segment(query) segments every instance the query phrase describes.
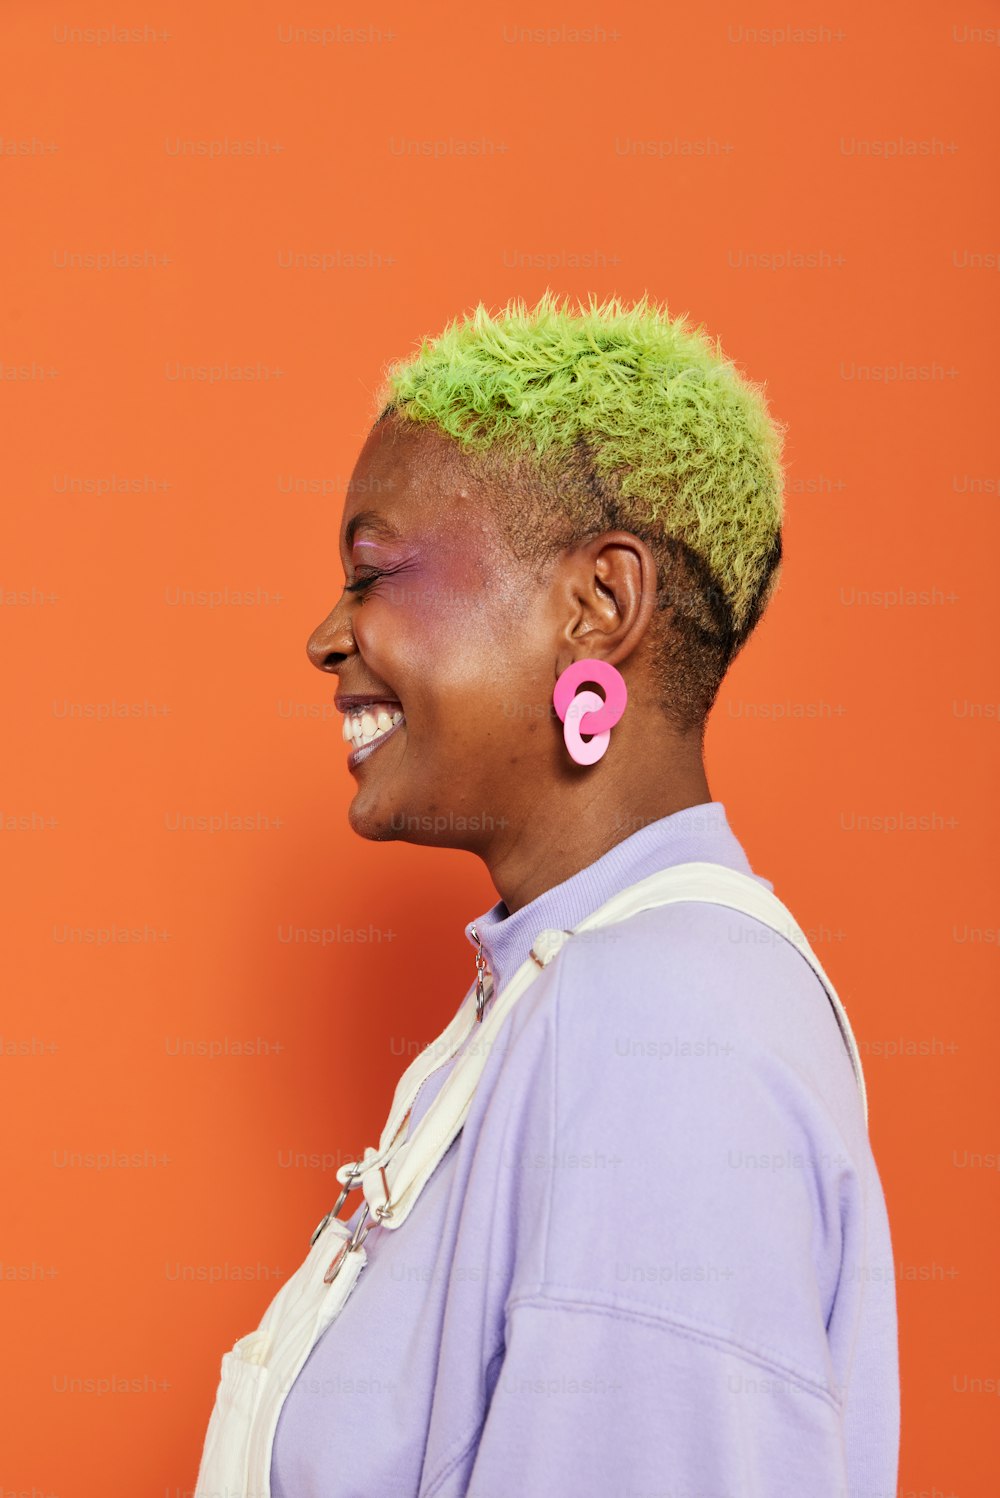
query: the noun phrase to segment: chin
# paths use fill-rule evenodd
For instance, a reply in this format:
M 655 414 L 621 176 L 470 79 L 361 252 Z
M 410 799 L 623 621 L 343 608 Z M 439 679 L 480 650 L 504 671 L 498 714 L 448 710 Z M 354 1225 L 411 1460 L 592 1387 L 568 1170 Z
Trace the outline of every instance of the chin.
M 393 813 L 377 807 L 373 808 L 365 806 L 363 792 L 359 791 L 350 804 L 348 811 L 348 821 L 352 831 L 357 835 L 367 840 L 380 841 L 398 840 L 401 835 L 400 828 L 404 820 L 397 816 L 393 826 Z

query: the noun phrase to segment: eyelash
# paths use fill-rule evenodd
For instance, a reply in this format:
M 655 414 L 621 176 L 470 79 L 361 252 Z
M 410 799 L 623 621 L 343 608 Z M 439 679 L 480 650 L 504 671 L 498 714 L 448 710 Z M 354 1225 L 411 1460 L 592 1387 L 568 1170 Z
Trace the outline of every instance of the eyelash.
M 360 592 L 384 574 L 379 572 L 375 572 L 370 575 L 359 579 L 353 585 L 345 585 L 344 591 L 350 593 L 356 593 Z

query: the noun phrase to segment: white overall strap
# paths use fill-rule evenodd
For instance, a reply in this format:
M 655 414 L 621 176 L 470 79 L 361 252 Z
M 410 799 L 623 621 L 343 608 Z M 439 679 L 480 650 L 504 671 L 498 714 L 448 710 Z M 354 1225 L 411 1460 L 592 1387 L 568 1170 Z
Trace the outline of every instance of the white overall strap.
M 324 1284 L 323 1273 L 337 1243 L 344 1243 L 350 1236 L 346 1225 L 334 1218 L 311 1249 L 305 1260 L 275 1295 L 256 1330 L 240 1338 L 221 1360 L 220 1378 L 202 1452 L 193 1498 L 270 1498 L 270 1470 L 273 1441 L 284 1400 L 320 1335 L 346 1302 L 368 1258 L 362 1245 L 346 1256 L 343 1270 L 330 1285 Z
M 329 1285 L 323 1278 L 333 1255 L 352 1238 L 346 1224 L 328 1213 L 315 1231 L 307 1258 L 273 1298 L 256 1330 L 239 1339 L 222 1358 L 216 1401 L 209 1421 L 193 1498 L 238 1498 L 242 1495 L 269 1498 L 271 1454 L 280 1411 L 289 1390 L 320 1335 L 344 1306 L 368 1258 L 362 1242 L 345 1254 L 340 1271 Z M 390 1154 L 393 1141 L 416 1096 L 428 1077 L 455 1054 L 476 1022 L 474 987 L 441 1035 L 412 1061 L 399 1079 L 378 1151 L 367 1148 L 362 1158 L 365 1169 L 374 1169 Z M 350 1163 L 335 1172 L 344 1186 L 355 1173 Z
M 691 901 L 714 903 L 736 909 L 762 922 L 795 945 L 813 969 L 828 994 L 849 1053 L 860 1094 L 866 1127 L 868 1122 L 867 1096 L 859 1053 L 844 1007 L 799 926 L 781 900 L 750 876 L 715 863 L 694 861 L 662 869 L 616 894 L 569 932 L 541 932 L 535 941 L 534 955 L 525 961 L 498 996 L 482 1028 L 457 1061 L 433 1105 L 412 1134 L 400 1144 L 382 1170 L 365 1170 L 361 1182 L 368 1205 L 386 1228 L 395 1229 L 403 1224 L 425 1183 L 462 1127 L 496 1035 L 513 1007 L 539 971 L 574 934 L 621 921 L 640 912 L 666 904 Z
M 414 1059 L 404 1072 L 397 1083 L 388 1117 L 380 1138 L 379 1157 L 389 1148 L 402 1122 L 427 1078 L 454 1055 L 461 1047 L 471 1029 L 477 1025 L 474 1000 L 470 1007 L 469 1001 L 475 990 L 471 991 L 443 1032 L 420 1053 Z
M 330 1222 L 335 1220 L 350 1191 L 366 1171 L 375 1170 L 385 1163 L 402 1140 L 401 1127 L 422 1087 L 431 1075 L 453 1057 L 476 1022 L 474 1004 L 470 1009 L 469 1000 L 475 989 L 471 989 L 459 1009 L 444 1031 L 418 1055 L 398 1080 L 387 1120 L 381 1134 L 379 1150 L 367 1146 L 359 1159 L 345 1163 L 335 1171 L 336 1178 L 344 1189 L 337 1203 L 325 1215 L 315 1230 L 310 1241 L 314 1243 Z

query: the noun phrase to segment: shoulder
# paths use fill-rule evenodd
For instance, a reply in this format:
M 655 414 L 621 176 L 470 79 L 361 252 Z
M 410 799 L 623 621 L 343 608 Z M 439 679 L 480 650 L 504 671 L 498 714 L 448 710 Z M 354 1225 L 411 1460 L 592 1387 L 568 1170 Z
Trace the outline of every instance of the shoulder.
M 615 925 L 572 936 L 556 958 L 557 980 L 546 996 L 562 1076 L 585 1079 L 598 1071 L 619 1072 L 624 1105 L 660 1116 L 681 1100 L 702 1110 L 710 1094 L 734 1088 L 767 1093 L 774 1103 L 827 1115 L 828 1124 L 851 1136 L 863 1120 L 852 1064 L 832 1004 L 820 978 L 793 943 L 759 920 L 722 905 L 691 901 L 652 909 Z M 660 1086 L 669 1072 L 670 1095 Z
M 845 1219 L 861 1209 L 867 1145 L 850 1059 L 823 985 L 798 950 L 751 918 L 724 907 L 694 903 L 661 908 L 632 918 L 606 939 L 571 937 L 531 990 L 518 1041 L 532 1057 L 531 1134 L 545 1181 L 531 1182 L 536 1223 L 545 1222 L 538 1278 L 553 1289 L 570 1287 L 620 1310 L 651 1310 L 691 1329 L 720 1327 L 747 1346 L 770 1347 L 778 1322 L 803 1363 L 814 1365 L 823 1347 L 823 1319 L 832 1306 L 842 1262 Z
M 518 1002 L 491 1100 L 506 1147 L 521 1245 L 515 1287 L 565 1292 L 618 1314 L 651 1314 L 694 1335 L 724 1336 L 744 1348 L 782 1356 L 819 1378 L 827 1351 L 825 1330 L 844 1271 L 864 1237 L 872 1161 L 850 1058 L 823 984 L 797 948 L 759 922 L 726 907 L 691 901 L 645 912 L 604 933 L 571 937 Z

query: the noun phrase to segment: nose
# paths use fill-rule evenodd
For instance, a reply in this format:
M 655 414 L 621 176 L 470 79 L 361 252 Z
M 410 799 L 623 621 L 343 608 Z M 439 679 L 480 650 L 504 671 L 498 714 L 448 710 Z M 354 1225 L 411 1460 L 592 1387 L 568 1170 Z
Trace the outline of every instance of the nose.
M 349 654 L 355 653 L 356 649 L 347 609 L 341 600 L 326 618 L 313 630 L 307 641 L 306 650 L 310 661 L 317 669 L 327 672 L 337 672 Z

